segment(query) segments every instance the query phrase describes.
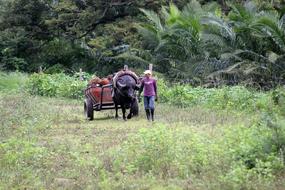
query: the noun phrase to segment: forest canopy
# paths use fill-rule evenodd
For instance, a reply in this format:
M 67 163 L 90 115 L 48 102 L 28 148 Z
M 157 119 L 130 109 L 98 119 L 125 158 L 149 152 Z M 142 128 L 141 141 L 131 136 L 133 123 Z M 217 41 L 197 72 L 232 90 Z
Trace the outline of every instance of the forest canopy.
M 189 83 L 193 85 L 213 86 L 242 84 L 266 89 L 274 87 L 284 83 L 285 73 L 285 30 L 284 1 L 263 1 L 259 0 L 245 1 L 175 0 L 177 1 L 165 0 L 161 1 L 155 0 L 142 1 L 138 0 L 0 0 L 0 70 L 12 71 L 35 72 L 41 67 L 47 73 L 65 72 L 70 74 L 82 68 L 84 71 L 102 76 L 116 71 L 126 64 L 130 67 L 143 70 L 152 62 L 156 71 L 166 76 L 173 81 Z

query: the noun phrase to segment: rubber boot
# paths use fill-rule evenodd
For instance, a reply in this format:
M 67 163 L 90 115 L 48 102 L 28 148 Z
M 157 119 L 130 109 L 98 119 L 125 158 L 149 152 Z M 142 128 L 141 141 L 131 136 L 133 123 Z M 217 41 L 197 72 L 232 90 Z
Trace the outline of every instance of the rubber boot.
M 146 114 L 147 120 L 150 120 L 150 110 L 148 109 L 145 110 Z
M 154 121 L 154 109 L 151 109 L 151 120 Z

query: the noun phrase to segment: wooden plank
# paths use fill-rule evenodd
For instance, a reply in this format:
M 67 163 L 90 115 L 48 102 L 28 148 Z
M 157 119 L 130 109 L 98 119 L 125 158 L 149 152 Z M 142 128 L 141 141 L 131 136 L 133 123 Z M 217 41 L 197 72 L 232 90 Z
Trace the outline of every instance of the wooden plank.
M 149 69 L 152 73 L 153 69 L 153 64 L 149 64 Z

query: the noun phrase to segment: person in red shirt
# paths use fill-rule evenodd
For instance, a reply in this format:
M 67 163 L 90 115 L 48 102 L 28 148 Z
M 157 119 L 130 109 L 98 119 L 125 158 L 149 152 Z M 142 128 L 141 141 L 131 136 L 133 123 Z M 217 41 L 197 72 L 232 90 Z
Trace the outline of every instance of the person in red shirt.
M 142 79 L 141 84 L 139 91 L 139 98 L 142 91 L 144 91 L 144 106 L 146 114 L 147 119 L 150 121 L 150 120 L 154 121 L 154 114 L 155 106 L 154 102 L 157 101 L 158 96 L 157 95 L 157 86 L 156 81 L 153 77 L 152 79 L 152 74 L 150 70 L 146 70 L 144 73 L 145 75 L 146 76 Z M 139 99 L 140 101 L 140 98 Z

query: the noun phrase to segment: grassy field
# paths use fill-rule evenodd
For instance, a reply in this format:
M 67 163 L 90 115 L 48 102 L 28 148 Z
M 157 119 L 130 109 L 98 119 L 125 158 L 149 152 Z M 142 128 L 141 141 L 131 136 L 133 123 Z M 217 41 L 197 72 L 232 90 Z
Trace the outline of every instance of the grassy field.
M 271 181 L 266 182 L 257 179 L 244 183 L 243 179 L 226 179 L 230 176 L 222 175 L 223 171 L 228 171 L 231 166 L 222 164 L 228 164 L 230 158 L 220 157 L 227 155 L 227 150 L 222 150 L 220 146 L 225 146 L 219 139 L 227 134 L 227 128 L 231 127 L 238 133 L 238 128 L 250 126 L 255 117 L 246 115 L 223 112 L 216 112 L 199 108 L 180 109 L 175 107 L 158 104 L 157 109 L 156 121 L 152 123 L 146 120 L 142 111 L 139 117 L 126 121 L 114 119 L 114 110 L 95 112 L 95 120 L 90 122 L 84 119 L 82 101 L 64 99 L 36 97 L 23 94 L 14 94 L 1 93 L 0 105 L 1 107 L 0 118 L 1 131 L 0 136 L 0 189 L 218 189 L 244 188 L 249 189 L 266 189 L 275 185 L 276 189 L 284 187 L 279 179 L 275 178 Z M 177 150 L 177 154 L 192 153 L 192 157 L 175 155 L 186 159 L 181 160 L 177 159 L 175 164 L 170 161 L 175 158 L 168 152 Z M 218 161 L 215 163 L 207 163 L 210 161 Z M 153 158 L 159 161 L 147 160 Z M 187 139 L 192 141 L 184 143 Z M 143 144 L 144 139 L 148 141 Z M 139 158 L 140 154 L 145 156 Z M 178 145 L 172 148 L 173 144 Z M 207 145 L 210 148 L 204 149 Z M 136 150 L 141 152 L 136 154 Z M 133 163 L 133 168 L 129 164 Z
M 284 162 L 281 156 L 272 153 L 277 144 L 274 140 L 272 130 L 264 125 L 260 119 L 261 113 L 253 113 L 224 110 L 213 110 L 200 107 L 179 108 L 174 106 L 158 103 L 157 105 L 155 122 L 148 122 L 142 110 L 139 117 L 126 121 L 114 118 L 114 110 L 96 112 L 94 121 L 86 121 L 83 114 L 83 101 L 64 98 L 51 98 L 29 95 L 16 88 L 0 92 L 0 189 L 162 189 L 285 189 L 284 175 Z

